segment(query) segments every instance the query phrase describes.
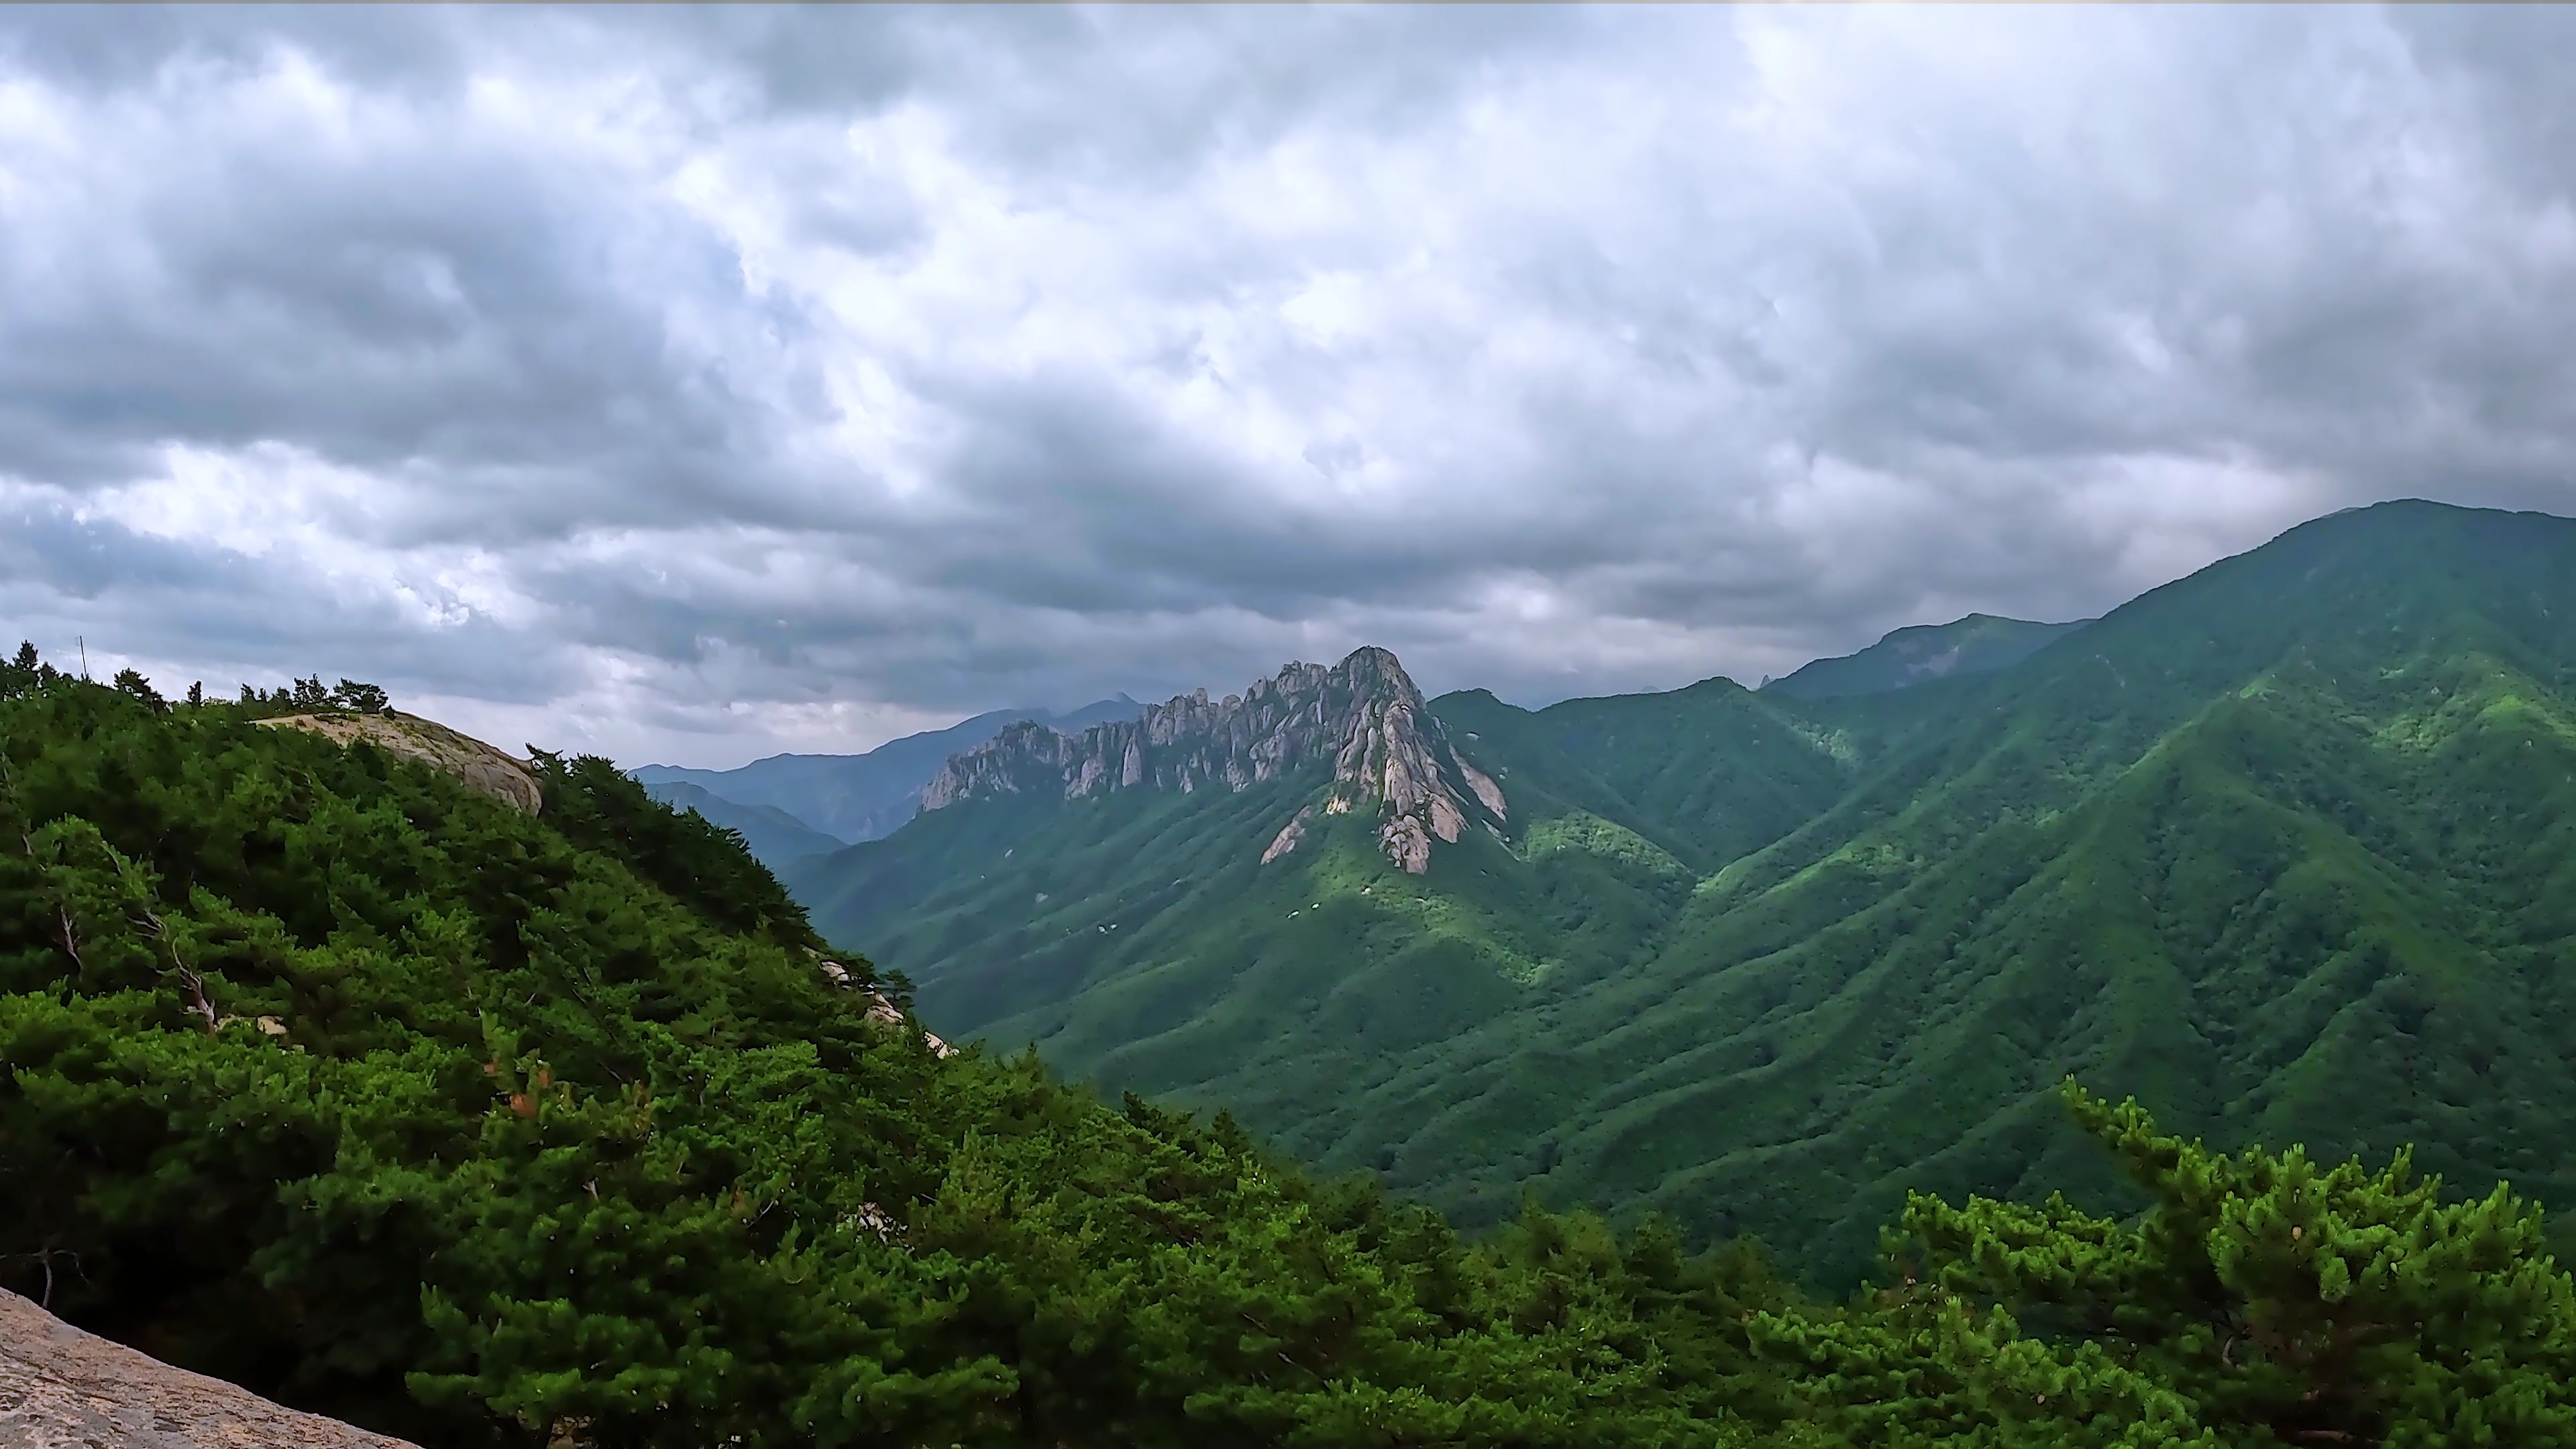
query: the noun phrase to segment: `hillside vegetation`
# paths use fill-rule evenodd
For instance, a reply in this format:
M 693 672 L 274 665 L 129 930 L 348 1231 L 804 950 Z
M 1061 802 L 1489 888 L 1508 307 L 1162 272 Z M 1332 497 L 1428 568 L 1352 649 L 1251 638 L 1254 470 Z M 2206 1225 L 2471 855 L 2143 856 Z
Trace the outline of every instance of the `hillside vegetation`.
M 603 760 L 538 757 L 544 809 L 535 817 L 372 745 L 257 727 L 254 710 L 95 687 L 37 667 L 0 666 L 0 899 L 0 1276 L 86 1326 L 280 1399 L 435 1444 L 1169 1444 L 1353 1438 L 1362 1419 L 1461 1442 L 1710 1442 L 1692 1407 L 1747 1373 L 1740 1311 L 1786 1300 L 1750 1256 L 1685 1261 L 1667 1234 L 1616 1244 L 1595 1224 L 1537 1217 L 1524 1241 L 1470 1252 L 1430 1214 L 1273 1164 L 1230 1122 L 1200 1126 L 1137 1101 L 1116 1112 L 1052 1084 L 1034 1061 L 941 1056 L 884 1012 L 864 961 L 826 962 L 803 915 L 729 834 L 658 805 Z M 1652 1347 L 1669 1322 L 1705 1338 L 1685 1383 Z
M 1910 1187 L 2036 1202 L 2055 1184 L 2125 1191 L 2060 1131 L 2055 1084 L 2073 1073 L 2218 1143 L 2305 1141 L 2324 1154 L 2386 1156 L 2404 1142 L 2455 1182 L 2509 1181 L 2561 1201 L 2576 1191 L 2576 522 L 2408 503 L 2332 516 L 2144 597 L 2003 669 L 1861 696 L 1809 701 L 1714 680 L 1682 691 L 1518 709 L 1473 692 L 1431 703 L 1453 740 L 1510 795 L 1508 830 L 1440 848 L 1418 878 L 1372 855 L 1358 816 L 1322 821 L 1314 844 L 1264 865 L 1260 848 L 1317 788 L 1295 777 L 1236 792 L 966 801 L 790 875 L 825 930 L 909 974 L 939 1031 L 1040 1047 L 1058 1067 L 1105 1084 L 1220 1106 L 1327 1170 L 1365 1169 L 1477 1226 L 1505 1221 L 1524 1191 L 1621 1213 L 1660 1208 L 1706 1239 L 1755 1232 L 1823 1283 L 1851 1282 Z
M 1477 1242 L 1361 1180 L 1318 1180 L 1268 1154 L 1226 1116 L 1203 1124 L 1133 1097 L 1116 1109 L 1052 1082 L 1034 1059 L 939 1053 L 885 1001 L 903 986 L 854 957 L 827 961 L 803 915 L 731 835 L 659 805 L 603 761 L 539 756 L 536 815 L 369 743 L 256 727 L 257 710 L 65 680 L 24 652 L 0 680 L 0 1278 L 87 1327 L 272 1397 L 439 1446 L 1438 1446 L 1990 1446 L 2563 1443 L 2576 1428 L 2576 1305 L 2529 1205 L 2503 1192 L 2464 1204 L 2404 1175 L 2255 1152 L 2222 1159 L 2075 1091 L 2066 1142 L 2125 1172 L 2144 1217 L 1919 1198 L 1905 1205 L 1884 1289 L 1838 1308 L 1803 1300 L 1748 1242 L 1690 1254 L 1674 1224 L 1528 1211 Z

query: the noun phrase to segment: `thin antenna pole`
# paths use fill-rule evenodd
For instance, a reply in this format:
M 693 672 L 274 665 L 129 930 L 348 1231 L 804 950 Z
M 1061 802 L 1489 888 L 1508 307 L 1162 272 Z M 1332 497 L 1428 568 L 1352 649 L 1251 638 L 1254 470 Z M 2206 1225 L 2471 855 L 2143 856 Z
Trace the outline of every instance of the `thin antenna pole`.
M 82 673 L 82 677 L 86 682 L 90 677 L 89 668 L 86 660 L 85 637 L 76 635 L 76 641 L 80 650 Z

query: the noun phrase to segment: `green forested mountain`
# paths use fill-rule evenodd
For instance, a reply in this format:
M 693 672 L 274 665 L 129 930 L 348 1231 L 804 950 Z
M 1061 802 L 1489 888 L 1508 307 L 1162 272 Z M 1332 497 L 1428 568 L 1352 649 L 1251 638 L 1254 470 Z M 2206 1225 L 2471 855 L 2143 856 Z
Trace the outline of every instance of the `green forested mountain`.
M 1040 1047 L 1068 1072 L 1230 1109 L 1310 1162 L 1371 1170 L 1477 1224 L 1501 1220 L 1522 1190 L 1617 1209 L 1658 1206 L 1701 1233 L 1755 1232 L 1831 1278 L 1856 1270 L 1909 1187 L 2027 1198 L 2052 1183 L 2112 1184 L 2071 1157 L 2050 1093 L 2070 1072 L 2221 1142 L 2301 1140 L 2332 1156 L 2416 1142 L 2420 1162 L 2464 1183 L 2507 1177 L 2555 1200 L 2576 1200 L 2576 890 L 2576 522 L 2405 502 L 2326 518 L 2146 596 L 2004 669 L 1865 696 L 1810 700 L 1713 681 L 1683 691 L 1518 710 L 1477 692 L 1440 698 L 1424 714 L 1506 796 L 1501 818 L 1434 847 L 1420 875 L 1388 857 L 1369 812 L 1314 813 L 1337 784 L 1321 761 L 1228 788 L 1055 790 L 968 791 L 891 838 L 814 862 L 789 881 L 826 931 L 909 973 L 937 1030 Z M 1295 850 L 1261 858 L 1300 810 L 1310 817 Z
M 468 760 L 342 718 L 338 702 L 244 703 L 165 702 L 137 675 L 110 689 L 58 675 L 25 650 L 0 668 L 0 1284 L 157 1356 L 441 1449 L 958 1445 L 958 1449 L 1753 1449 L 2560 1445 L 2576 1434 L 2576 1284 L 2550 1257 L 2537 1210 L 2503 1190 L 2468 1200 L 2395 1164 L 2328 1166 L 2297 1152 L 2223 1155 L 2159 1132 L 2142 1107 L 2055 1088 L 2046 1132 L 2071 1183 L 2117 1179 L 2126 1196 L 2031 1204 L 1917 1196 L 1900 1205 L 1880 1287 L 1840 1305 L 1806 1299 L 1747 1241 L 1693 1253 L 1676 1223 L 1527 1210 L 1473 1240 L 1359 1175 L 1317 1179 L 1263 1148 L 1227 1115 L 1203 1122 L 1131 1096 L 1117 1109 L 1053 1081 L 1035 1058 L 944 1051 L 902 1011 L 902 982 L 852 955 L 828 960 L 805 916 L 731 834 L 658 804 L 605 760 L 539 757 L 500 789 Z M 1174 858 L 1172 800 L 1269 802 L 1311 778 L 1323 805 L 1261 820 L 1272 865 L 1351 872 L 1444 929 L 1452 973 L 1507 962 L 1488 871 L 1594 891 L 1626 881 L 1637 912 L 1670 911 L 1677 849 L 1726 849 L 1723 796 L 1663 801 L 1667 848 L 1594 815 L 1659 781 L 1656 769 L 1521 770 L 1517 798 L 1471 763 L 1380 655 L 1146 719 L 1288 726 L 1340 707 L 1364 726 L 1310 759 L 1275 731 L 1146 757 L 1152 728 L 1116 737 L 1119 786 L 1079 793 L 1134 851 Z M 1707 758 L 1753 810 L 1791 810 L 1801 789 L 1726 761 L 1899 758 L 1918 746 L 1881 723 L 1811 737 L 1712 690 L 1699 701 L 1753 741 Z M 1669 717 L 1600 735 L 1666 750 L 1705 736 Z M 1041 821 L 1028 798 L 931 820 Z M 1601 968 L 1569 956 L 1529 961 L 1528 986 Z M 1579 710 L 1529 727 L 1530 750 L 1590 727 Z M 60 1437 L 12 1397 L 0 1427 Z M 1581 939 L 1593 918 L 1566 904 L 1550 939 Z M 1367 781 L 1385 793 L 1373 821 L 1353 794 Z
M 440 1446 L 748 1446 L 1733 1445 L 1807 1419 L 1753 1341 L 1758 1315 L 1796 1302 L 1749 1248 L 1689 1257 L 1667 1227 L 1614 1236 L 1598 1221 L 1537 1215 L 1479 1246 L 1365 1184 L 1313 1182 L 1222 1118 L 1202 1124 L 1131 1098 L 1120 1111 L 1052 1083 L 1037 1062 L 941 1052 L 900 1013 L 900 986 L 856 957 L 827 961 L 803 915 L 731 835 L 655 803 L 606 761 L 539 758 L 536 814 L 371 743 L 262 727 L 252 705 L 181 703 L 61 677 L 26 650 L 0 668 L 0 1281 L 86 1327 L 282 1400 Z
M 2082 623 L 2046 623 L 1973 614 L 1947 624 L 1910 626 L 1890 632 L 1870 647 L 1847 656 L 1816 660 L 1783 677 L 1763 684 L 1763 690 L 1801 699 L 1822 699 L 1885 692 L 1937 679 L 1993 671 L 2019 662 L 2050 642 L 2082 627 Z

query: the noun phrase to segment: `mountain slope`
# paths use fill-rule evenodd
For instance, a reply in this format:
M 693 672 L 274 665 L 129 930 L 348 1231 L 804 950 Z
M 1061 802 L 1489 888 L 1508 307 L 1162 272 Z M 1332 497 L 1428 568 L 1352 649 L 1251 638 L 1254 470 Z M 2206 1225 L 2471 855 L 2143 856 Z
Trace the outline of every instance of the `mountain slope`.
M 255 721 L 263 727 L 301 730 L 344 744 L 362 740 L 383 752 L 420 761 L 483 793 L 532 813 L 540 809 L 540 787 L 529 765 L 492 746 L 429 720 L 388 709 L 374 713 L 334 711 L 273 716 Z
M 1841 795 L 1865 736 L 1786 701 L 1766 700 L 1720 677 L 1668 693 L 1571 700 L 1530 712 L 1506 705 L 1481 690 L 1448 695 L 1435 702 L 1433 711 L 1501 770 L 1515 770 L 1522 789 L 1542 789 L 1559 810 L 1601 816 L 1654 840 L 1697 873 L 1705 873 L 1794 829 Z
M 824 932 L 907 974 L 927 1020 L 1004 1045 L 1035 1042 L 1061 1067 L 1110 1085 L 1221 1103 L 1273 1130 L 1330 1116 L 1348 1092 L 1484 1022 L 1519 1015 L 1634 958 L 1677 919 L 1706 863 L 1770 841 L 1838 796 L 1847 770 L 1832 741 L 1726 681 L 1640 701 L 1605 732 L 1591 701 L 1534 713 L 1465 695 L 1428 709 L 1391 654 L 1363 649 L 1332 670 L 1299 664 L 1225 702 L 1185 697 L 1077 737 L 1017 727 L 944 769 L 928 810 L 894 837 L 789 867 L 785 878 Z M 1562 739 L 1620 742 L 1599 752 L 1599 772 L 1568 765 Z
M 2008 667 L 2088 622 L 2046 623 L 1972 614 L 1947 624 L 1909 626 L 1891 632 L 1869 647 L 1848 656 L 1817 660 L 1763 686 L 1764 691 L 1799 699 L 1823 699 L 1871 694 L 1905 688 L 1936 679 L 1987 672 Z
M 1465 1244 L 1433 1216 L 1353 1184 L 1317 1184 L 1222 1120 L 1203 1126 L 1140 1101 L 1112 1111 L 1027 1062 L 940 1050 L 882 996 L 865 961 L 831 962 L 772 877 L 708 821 L 667 811 L 607 761 L 536 756 L 537 812 L 479 791 L 474 759 L 426 760 L 322 731 L 262 728 L 250 705 L 183 703 L 61 676 L 27 650 L 0 673 L 0 1288 L 34 1294 L 66 1323 L 288 1404 L 440 1449 L 1015 1446 L 1462 1444 L 1751 1449 L 1746 1413 L 1782 1416 L 1777 1380 L 1753 1356 L 1748 1318 L 1795 1301 L 1752 1251 L 1685 1260 L 1671 1236 L 1537 1214 L 1490 1246 Z M 80 1379 L 96 1345 L 71 1355 L 0 1351 L 0 1443 L 233 1443 L 257 1425 Z M 0 1333 L 55 1333 L 20 1309 Z M 343 1438 L 307 1422 L 297 1443 Z
M 1262 1023 L 1321 1011 L 1340 983 L 1389 997 L 1399 1018 L 1429 1014 L 1443 1031 L 1512 1000 L 1510 980 L 1546 969 L 1479 919 L 1409 920 L 1400 904 L 1486 859 L 1510 860 L 1498 839 L 1510 809 L 1503 787 L 1466 760 L 1391 655 L 1363 649 L 1336 666 L 1295 665 L 1225 701 L 1186 696 L 1074 736 L 1018 725 L 945 767 L 899 845 L 877 841 L 790 868 L 789 877 L 832 937 L 874 943 L 872 954 L 906 972 L 956 1031 L 1053 1043 L 1093 1071 L 1099 1044 L 1125 1045 L 1134 1059 L 1169 1058 L 1192 1080 L 1205 1060 L 1239 1064 L 1246 1050 L 1278 1050 L 1287 1038 Z M 1349 932 L 1405 942 L 1378 971 L 1344 950 Z M 1314 909 L 1328 892 L 1358 905 L 1348 918 Z M 1178 1034 L 1153 1044 L 1131 1040 L 1163 1023 Z M 1132 1018 L 1129 1001 L 1155 1000 L 1151 1021 Z M 1480 969 L 1455 973 L 1445 964 L 1463 956 Z
M 1981 1302 L 2037 1307 L 2024 1337 L 2001 1308 L 1973 1319 L 1898 1289 L 1816 1312 L 1745 1242 L 1689 1255 L 1672 1225 L 1530 1211 L 1476 1243 L 1360 1181 L 1319 1182 L 1260 1149 L 1236 1124 L 1062 1090 L 1035 1061 L 942 1050 L 875 988 L 867 963 L 827 961 L 772 877 L 708 821 L 664 809 L 606 760 L 535 754 L 536 812 L 489 790 L 488 751 L 394 750 L 364 732 L 258 728 L 273 699 L 169 705 L 133 674 L 112 689 L 61 676 L 25 650 L 1 667 L 0 872 L 0 1287 L 32 1289 L 63 1321 L 0 1294 L 0 1443 L 355 1442 L 363 1438 L 163 1369 L 180 1365 L 438 1449 L 948 1444 L 973 1449 L 1298 1445 L 1303 1449 L 1812 1449 L 1824 1443 L 1939 1449 L 2163 1443 L 2456 1443 L 2554 1449 L 2576 1430 L 2576 1284 L 2549 1259 L 2537 1212 L 2507 1195 L 2455 1206 L 2389 1175 L 2255 1155 L 2218 1162 L 2127 1106 L 2066 1094 L 2094 1164 L 2120 1164 L 2151 1196 L 2127 1219 L 1917 1201 L 1899 1226 L 1928 1280 Z M 1437 814 L 1390 785 L 1441 776 L 1443 735 L 1387 662 L 1324 679 L 1325 727 L 1238 736 L 1249 745 L 1342 742 L 1304 767 L 1220 790 L 1191 766 L 1243 758 L 1213 730 L 1169 741 L 1190 791 L 1030 792 L 943 807 L 933 819 L 1006 819 L 1015 807 L 1247 802 L 1301 775 L 1350 806 L 1273 863 L 1337 853 L 1410 889 L 1497 857 L 1481 821 L 1407 872 L 1383 825 Z M 2367 1359 L 2299 1351 L 2250 1360 L 2209 1324 L 2291 1322 L 2325 1346 L 2367 1341 Z M 143 1364 L 63 1323 L 155 1355 Z M 2358 1249 L 2378 1282 L 2341 1272 Z
M 920 823 L 791 880 L 835 937 L 869 941 L 918 980 L 929 1021 L 998 1041 L 1038 1040 L 1070 1070 L 1231 1107 L 1315 1162 L 1373 1169 L 1473 1221 L 1497 1221 L 1524 1187 L 1613 1207 L 1664 1206 L 1704 1231 L 1754 1230 L 1830 1272 L 1853 1267 L 1906 1187 L 2010 1194 L 2082 1174 L 2050 1157 L 2053 1084 L 2071 1071 L 2224 1141 L 2301 1139 L 2331 1155 L 2416 1139 L 2424 1166 L 2576 1196 L 2576 1079 L 2576 813 L 2576 523 L 2399 503 L 2323 519 L 2147 596 L 2003 669 L 1864 696 L 1808 700 L 1724 684 L 1519 712 L 1480 694 L 1446 696 L 1433 711 L 1460 752 L 1510 797 L 1499 833 L 1470 832 L 1409 878 L 1337 818 L 1266 868 L 1246 843 L 1281 828 L 1322 786 L 1284 778 L 1219 796 L 1140 790 L 1081 800 L 1024 796 Z
M 944 729 L 907 736 L 858 755 L 777 755 L 726 772 L 647 764 L 631 773 L 649 787 L 689 783 L 724 801 L 781 811 L 812 830 L 846 843 L 882 838 L 914 816 L 921 790 L 951 755 L 975 748 L 1011 724 L 1024 721 L 1076 731 L 1104 721 L 1135 718 L 1140 706 L 1123 695 L 1059 714 L 1041 710 L 1009 709 L 986 712 Z
M 1554 1193 L 1670 1208 L 1712 1229 L 1772 1232 L 1841 1267 L 1868 1252 L 1866 1217 L 1914 1189 L 2011 1193 L 2048 1174 L 2045 1094 L 2070 1071 L 2227 1141 L 2303 1139 L 2324 1155 L 2419 1140 L 2419 1163 L 2471 1185 L 2506 1175 L 2569 1197 L 2571 976 L 2576 949 L 2576 523 L 2395 504 L 2314 524 L 2142 599 L 2001 675 L 1909 691 L 1936 716 L 1870 762 L 1847 797 L 1787 837 L 1704 880 L 1652 956 L 1564 1002 L 1559 1033 L 1516 1020 L 1488 1023 L 1291 1136 L 1329 1162 L 1395 1151 L 1399 1182 L 1484 1214 L 1534 1178 Z M 1493 1150 L 1512 1122 L 1540 1123 L 1515 1157 Z

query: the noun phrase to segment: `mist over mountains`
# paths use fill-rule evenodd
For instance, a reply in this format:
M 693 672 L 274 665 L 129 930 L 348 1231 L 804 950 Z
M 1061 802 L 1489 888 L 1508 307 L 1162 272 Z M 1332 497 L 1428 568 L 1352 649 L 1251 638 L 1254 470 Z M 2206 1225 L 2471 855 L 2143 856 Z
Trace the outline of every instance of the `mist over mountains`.
M 943 729 L 914 734 L 856 755 L 777 755 L 725 772 L 649 763 L 630 772 L 657 798 L 683 809 L 697 808 L 713 822 L 741 832 L 756 856 L 774 865 L 801 855 L 878 838 L 900 827 L 918 810 L 920 793 L 949 756 L 982 743 L 1011 723 L 1026 721 L 1077 731 L 1102 721 L 1133 717 L 1141 707 L 1123 695 L 1061 713 L 1030 708 L 988 711 Z

